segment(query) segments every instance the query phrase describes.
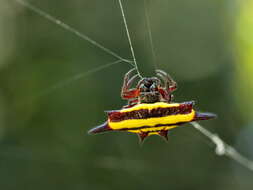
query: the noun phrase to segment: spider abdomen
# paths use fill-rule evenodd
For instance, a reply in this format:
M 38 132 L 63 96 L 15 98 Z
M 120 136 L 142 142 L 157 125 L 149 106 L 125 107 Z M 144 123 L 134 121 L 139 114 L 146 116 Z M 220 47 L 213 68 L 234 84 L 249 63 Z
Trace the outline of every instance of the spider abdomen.
M 130 108 L 126 108 L 121 110 L 108 111 L 108 120 L 102 125 L 90 130 L 90 133 L 98 133 L 108 131 L 125 131 L 139 134 L 141 138 L 151 135 L 156 134 L 167 137 L 167 131 L 178 126 L 188 122 L 199 120 L 205 120 L 210 119 L 215 117 L 215 115 L 210 113 L 202 113 L 196 112 L 193 108 L 194 102 L 174 103 L 157 102 L 152 104 L 144 104 L 146 103 L 136 105 Z

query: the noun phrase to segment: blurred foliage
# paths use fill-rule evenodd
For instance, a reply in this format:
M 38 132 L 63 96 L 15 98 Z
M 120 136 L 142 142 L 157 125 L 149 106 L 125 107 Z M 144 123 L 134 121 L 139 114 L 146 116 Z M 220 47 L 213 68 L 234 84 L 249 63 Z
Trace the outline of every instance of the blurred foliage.
M 54 88 L 58 83 L 62 83 L 72 77 L 111 62 L 115 59 L 87 42 L 41 17 L 12 0 L 1 0 L 0 5 L 0 181 L 0 187 L 5 190 L 12 189 L 111 189 L 200 189 L 252 189 L 253 185 L 252 179 L 253 174 L 229 159 L 215 156 L 211 143 L 189 125 L 171 130 L 168 143 L 157 137 L 150 137 L 141 148 L 135 135 L 124 133 L 110 133 L 91 137 L 86 133 L 90 128 L 99 124 L 105 120 L 104 110 L 119 109 L 126 103 L 119 98 L 123 75 L 131 68 L 127 63 L 121 63 L 89 75 L 59 88 Z M 158 67 L 170 73 L 179 84 L 179 88 L 175 93 L 175 101 L 180 102 L 190 100 L 196 100 L 196 109 L 218 113 L 219 119 L 201 123 L 208 129 L 218 134 L 227 142 L 237 147 L 239 151 L 253 159 L 252 133 L 253 123 L 252 119 L 253 107 L 250 99 L 253 94 L 253 64 L 253 41 L 252 0 L 239 1 L 187 0 L 174 1 L 158 0 L 148 2 L 148 7 Z M 130 58 L 131 56 L 117 0 L 106 1 L 94 0 L 55 0 L 28 0 L 34 5 L 62 20 L 123 57 Z M 149 41 L 143 1 L 125 0 L 124 5 L 139 67 L 143 75 L 154 75 L 154 66 Z

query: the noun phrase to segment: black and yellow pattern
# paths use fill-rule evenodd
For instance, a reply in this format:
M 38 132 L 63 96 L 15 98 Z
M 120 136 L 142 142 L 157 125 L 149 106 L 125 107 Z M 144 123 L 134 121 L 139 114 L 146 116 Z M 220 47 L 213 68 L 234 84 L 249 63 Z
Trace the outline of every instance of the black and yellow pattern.
M 157 102 L 152 104 L 139 104 L 132 107 L 120 110 L 108 111 L 108 120 L 103 124 L 90 130 L 89 133 L 98 133 L 108 131 L 125 131 L 129 132 L 136 133 L 140 136 L 141 140 L 148 136 L 153 135 L 160 135 L 167 138 L 167 131 L 178 126 L 188 122 L 200 120 L 205 120 L 210 119 L 215 117 L 215 115 L 210 113 L 202 113 L 196 112 L 193 108 L 194 102 L 174 103 Z

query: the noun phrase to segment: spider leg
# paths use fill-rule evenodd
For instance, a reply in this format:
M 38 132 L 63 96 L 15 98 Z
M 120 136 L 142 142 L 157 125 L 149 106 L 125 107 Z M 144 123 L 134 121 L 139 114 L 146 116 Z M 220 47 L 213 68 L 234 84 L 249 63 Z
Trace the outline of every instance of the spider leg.
M 132 69 L 125 74 L 124 80 L 121 92 L 121 95 L 122 99 L 129 99 L 136 98 L 139 94 L 139 90 L 135 88 L 131 89 L 130 88 L 130 87 L 135 79 L 138 77 L 138 74 L 137 74 L 130 78 L 130 76 L 133 72 L 133 71 L 137 69 L 134 69 L 136 68 Z
M 169 103 L 170 103 L 173 97 L 173 95 L 169 94 L 167 90 L 164 88 L 160 88 L 158 89 L 159 93 L 163 96 L 161 97 L 165 100 L 161 100 Z
M 127 88 L 128 90 L 129 88 L 132 84 L 135 79 L 140 75 L 137 74 L 135 75 L 128 81 L 126 86 Z
M 124 81 L 126 84 L 129 79 L 132 72 L 133 74 L 133 71 L 137 70 L 136 69 L 136 68 L 134 68 L 130 69 L 125 75 L 124 77 Z
M 177 83 L 173 80 L 171 76 L 165 72 L 161 70 L 156 70 L 157 75 L 161 78 L 162 78 L 165 84 L 165 86 L 166 88 L 169 93 L 169 94 L 176 90 L 177 88 Z
M 134 73 L 132 72 L 136 69 L 134 68 L 130 70 L 125 74 L 122 88 L 122 92 L 123 90 L 126 91 L 128 89 L 130 84 L 129 85 L 129 80 L 131 73 Z M 131 82 L 131 79 L 130 80 Z
M 136 99 L 132 99 L 128 101 L 128 105 L 123 106 L 123 108 L 129 108 L 135 106 L 137 103 L 138 105 L 138 98 L 134 98 Z

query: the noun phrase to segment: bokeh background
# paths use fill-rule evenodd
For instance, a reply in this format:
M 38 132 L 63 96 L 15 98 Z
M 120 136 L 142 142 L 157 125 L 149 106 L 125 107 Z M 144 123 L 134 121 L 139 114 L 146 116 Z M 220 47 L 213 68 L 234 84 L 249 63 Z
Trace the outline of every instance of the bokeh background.
M 253 173 L 225 157 L 218 157 L 214 152 L 214 145 L 191 126 L 187 125 L 171 130 L 168 143 L 157 136 L 148 137 L 143 146 L 139 146 L 137 135 L 125 133 L 110 133 L 94 136 L 86 135 L 89 129 L 103 122 L 106 118 L 104 110 L 118 109 L 127 103 L 120 98 L 122 77 L 132 67 L 125 63 L 120 63 L 75 80 L 76 76 L 116 60 L 92 45 L 22 6 L 14 0 L 0 0 L 0 189 L 6 190 L 49 189 L 71 190 L 88 189 L 92 190 L 121 189 L 188 189 L 193 190 L 200 189 L 233 190 L 253 188 Z M 166 0 L 146 1 L 149 14 L 156 57 L 155 62 L 152 56 L 145 16 L 144 1 L 124 0 L 124 5 L 140 71 L 145 76 L 153 76 L 155 63 L 162 69 L 171 74 L 178 83 L 179 88 L 174 95 L 177 102 L 196 100 L 196 109 L 217 113 L 219 117 L 215 120 L 200 122 L 204 127 L 217 134 L 247 157 L 253 159 L 253 74 L 253 0 L 234 1 L 219 0 L 182 0 L 176 1 Z M 117 0 L 54 0 L 28 0 L 34 5 L 62 20 L 123 57 L 131 59 L 130 52 L 119 7 Z M 67 84 L 58 88 L 57 84 Z M 70 83 L 65 81 L 73 79 Z

